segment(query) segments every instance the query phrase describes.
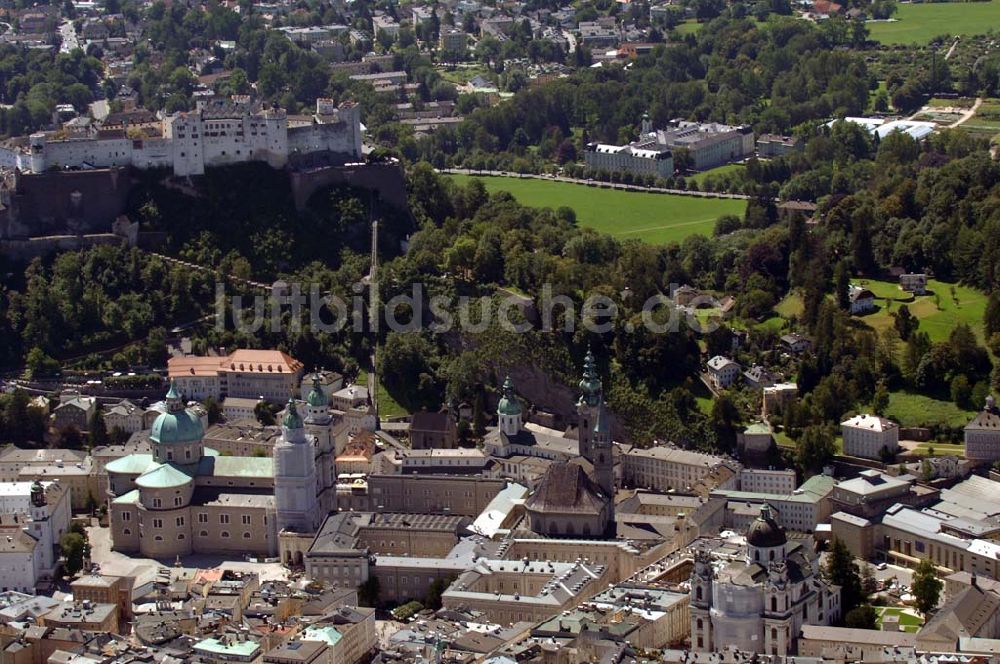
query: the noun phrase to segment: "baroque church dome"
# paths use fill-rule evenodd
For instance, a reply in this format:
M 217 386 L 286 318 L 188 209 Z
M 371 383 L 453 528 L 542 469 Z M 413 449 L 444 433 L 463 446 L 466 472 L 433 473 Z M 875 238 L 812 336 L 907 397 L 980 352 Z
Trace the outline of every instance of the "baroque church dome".
M 151 440 L 158 444 L 189 443 L 200 441 L 204 433 L 201 421 L 197 414 L 184 407 L 181 397 L 173 382 L 166 396 L 167 410 L 156 418 L 152 426 L 150 434 Z

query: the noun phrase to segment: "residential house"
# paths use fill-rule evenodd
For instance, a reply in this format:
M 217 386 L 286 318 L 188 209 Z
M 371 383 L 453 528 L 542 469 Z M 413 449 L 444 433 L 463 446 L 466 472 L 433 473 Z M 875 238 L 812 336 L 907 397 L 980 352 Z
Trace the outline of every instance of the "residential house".
M 901 289 L 907 292 L 911 292 L 915 295 L 925 295 L 927 292 L 927 287 L 928 277 L 926 273 L 906 273 L 899 275 L 899 285 Z
M 874 292 L 866 288 L 852 284 L 849 288 L 849 297 L 851 314 L 864 314 L 872 312 L 876 309 Z
M 743 373 L 744 379 L 747 385 L 751 388 L 761 390 L 767 387 L 773 386 L 776 382 L 776 377 L 764 367 L 754 364 L 750 369 Z
M 780 342 L 783 349 L 790 353 L 797 354 L 809 351 L 812 344 L 811 340 L 797 333 L 791 333 L 783 335 L 780 339 Z
M 708 361 L 707 368 L 710 380 L 715 387 L 721 389 L 727 388 L 737 381 L 741 373 L 741 366 L 736 362 L 722 356 L 715 356 Z

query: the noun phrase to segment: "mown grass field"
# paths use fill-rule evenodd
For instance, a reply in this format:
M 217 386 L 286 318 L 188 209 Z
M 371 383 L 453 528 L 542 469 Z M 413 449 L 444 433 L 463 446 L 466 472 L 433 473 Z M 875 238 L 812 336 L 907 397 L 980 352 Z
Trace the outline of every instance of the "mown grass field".
M 926 44 L 936 37 L 946 34 L 954 36 L 983 34 L 1000 23 L 1000 0 L 993 0 L 989 2 L 949 2 L 913 4 L 900 2 L 894 15 L 895 21 L 879 22 L 869 22 L 868 27 L 872 38 L 887 44 Z
M 509 191 L 520 203 L 533 207 L 547 207 L 555 209 L 565 206 L 574 209 L 579 224 L 611 235 L 623 240 L 633 238 L 656 244 L 680 241 L 693 234 L 711 235 L 716 219 L 725 214 L 744 215 L 747 202 L 739 200 L 621 191 L 539 179 L 507 177 L 482 177 L 488 192 Z M 452 179 L 461 184 L 467 183 L 473 176 L 451 175 Z
M 879 331 L 893 325 L 892 313 L 905 303 L 910 313 L 920 320 L 919 329 L 927 333 L 933 342 L 945 341 L 958 323 L 967 323 L 979 338 L 980 342 L 984 342 L 982 324 L 987 298 L 985 294 L 969 287 L 932 280 L 928 281 L 929 295 L 913 296 L 900 290 L 895 282 L 868 280 L 859 283 L 874 292 L 879 310 L 858 319 Z
M 923 426 L 937 424 L 954 427 L 964 426 L 975 416 L 974 412 L 962 410 L 954 402 L 936 399 L 920 394 L 900 391 L 889 393 L 889 404 L 884 415 L 896 421 L 905 426 Z

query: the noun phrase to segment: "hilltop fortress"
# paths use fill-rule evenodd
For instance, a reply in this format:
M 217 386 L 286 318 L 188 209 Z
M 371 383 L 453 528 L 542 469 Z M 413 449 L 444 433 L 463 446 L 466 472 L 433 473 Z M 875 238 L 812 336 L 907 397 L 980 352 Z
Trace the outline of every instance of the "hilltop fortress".
M 312 116 L 290 116 L 283 109 L 264 108 L 245 99 L 200 101 L 195 111 L 165 115 L 156 122 L 147 122 L 140 126 L 89 125 L 30 135 L 27 143 L 12 143 L 0 148 L 0 165 L 35 174 L 68 169 L 102 169 L 131 166 L 140 169 L 170 168 L 175 176 L 201 175 L 208 168 L 253 161 L 265 162 L 275 168 L 283 168 L 294 156 L 318 153 L 336 153 L 350 159 L 359 159 L 362 155 L 360 108 L 350 101 L 337 105 L 330 99 L 318 99 Z
M 101 121 L 78 117 L 53 130 L 0 142 L 0 254 L 20 251 L 11 244 L 34 238 L 81 236 L 110 231 L 113 222 L 125 213 L 128 196 L 135 182 L 129 170 L 161 170 L 175 177 L 199 176 L 212 168 L 253 162 L 288 171 L 297 207 L 301 207 L 317 187 L 339 183 L 379 190 L 387 202 L 406 205 L 398 166 L 364 164 L 360 107 L 351 101 L 337 105 L 330 99 L 318 99 L 313 115 L 291 115 L 279 108 L 267 108 L 243 95 L 231 98 L 199 102 L 195 111 L 155 115 L 147 111 L 135 110 L 112 115 Z

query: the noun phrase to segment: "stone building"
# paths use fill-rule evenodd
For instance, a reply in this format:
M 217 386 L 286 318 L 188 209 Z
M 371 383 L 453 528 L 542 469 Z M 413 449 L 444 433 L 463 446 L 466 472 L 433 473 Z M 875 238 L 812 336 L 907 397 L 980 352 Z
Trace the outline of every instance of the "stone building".
M 875 415 L 862 414 L 851 418 L 841 423 L 844 454 L 863 458 L 880 459 L 882 455 L 886 453 L 894 455 L 899 449 L 899 425 L 889 420 Z
M 1000 410 L 997 406 L 994 398 L 990 396 L 986 400 L 983 410 L 964 427 L 965 455 L 967 459 L 977 462 L 992 462 L 1000 459 Z
M 33 591 L 39 580 L 54 577 L 59 565 L 58 545 L 61 538 L 70 528 L 70 500 L 69 491 L 57 482 L 36 482 L 13 482 L 0 484 L 0 528 L 12 541 L 0 557 L 3 565 L 0 569 L 0 587 Z
M 789 543 L 784 531 L 773 519 L 769 507 L 765 504 L 747 532 L 744 559 L 730 560 L 714 557 L 703 550 L 697 551 L 691 582 L 691 648 L 696 652 L 718 652 L 731 646 L 750 653 L 784 656 L 794 653 L 802 624 L 834 625 L 840 614 L 840 588 L 824 581 L 820 572 L 818 557 L 807 542 Z
M 239 349 L 224 357 L 202 356 L 173 357 L 168 360 L 168 376 L 186 398 L 199 400 L 210 397 L 220 400 L 229 397 L 256 399 L 262 398 L 273 403 L 282 403 L 292 394 L 299 389 L 303 371 L 302 363 L 280 351 Z
M 101 130 L 94 126 L 89 135 L 79 138 L 63 139 L 52 133 L 40 132 L 30 135 L 28 147 L 2 148 L 0 160 L 15 166 L 23 172 L 43 173 L 50 169 L 133 167 L 140 169 L 170 168 L 175 176 L 202 175 L 207 168 L 250 162 L 264 162 L 274 168 L 284 167 L 292 157 L 317 153 L 331 153 L 349 160 L 361 158 L 360 107 L 350 101 L 337 105 L 331 99 L 317 99 L 315 112 L 308 122 L 291 122 L 285 111 L 279 108 L 262 108 L 259 104 L 225 100 L 201 101 L 194 111 L 165 115 L 160 123 L 160 135 L 133 140 L 124 129 Z
M 335 469 L 316 469 L 316 448 L 323 445 L 324 425 L 322 399 L 311 405 L 305 422 L 299 417 L 294 401 L 290 400 L 282 424 L 282 436 L 276 444 L 275 458 L 223 456 L 205 446 L 202 422 L 196 413 L 185 407 L 174 383 L 167 395 L 166 412 L 161 414 L 151 428 L 152 454 L 129 454 L 106 464 L 113 549 L 156 558 L 166 558 L 194 553 L 248 553 L 272 556 L 279 552 L 279 533 L 311 534 L 327 511 L 335 509 Z M 333 465 L 332 449 L 319 457 L 323 465 Z M 326 488 L 322 478 L 330 478 L 331 486 Z

